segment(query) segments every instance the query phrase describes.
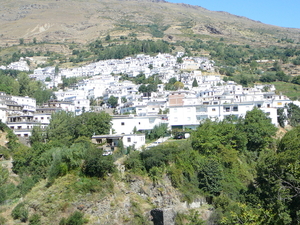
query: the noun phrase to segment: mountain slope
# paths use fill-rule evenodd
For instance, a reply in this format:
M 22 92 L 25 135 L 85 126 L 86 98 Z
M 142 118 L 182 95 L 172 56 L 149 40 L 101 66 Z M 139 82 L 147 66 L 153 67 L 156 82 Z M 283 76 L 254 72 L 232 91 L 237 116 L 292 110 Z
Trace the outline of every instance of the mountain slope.
M 278 39 L 285 38 L 293 39 L 296 43 L 300 41 L 300 29 L 283 28 L 264 24 L 243 17 L 235 16 L 225 12 L 217 12 L 207 10 L 201 7 L 182 4 L 177 4 L 160 1 L 110 0 L 89 0 L 85 1 L 77 0 L 63 0 L 59 1 L 43 0 L 24 0 L 15 2 L 10 0 L 3 0 L 1 5 L 0 14 L 0 45 L 13 44 L 18 43 L 20 38 L 24 38 L 25 42 L 31 42 L 35 37 L 37 41 L 56 42 L 73 42 L 85 43 L 98 38 L 109 34 L 113 37 L 118 37 L 124 35 L 133 35 L 139 38 L 146 39 L 154 37 L 163 38 L 170 41 L 183 40 L 198 38 L 202 39 L 214 37 L 224 37 L 229 39 L 233 42 L 241 42 L 246 43 L 255 41 L 259 43 L 276 43 Z

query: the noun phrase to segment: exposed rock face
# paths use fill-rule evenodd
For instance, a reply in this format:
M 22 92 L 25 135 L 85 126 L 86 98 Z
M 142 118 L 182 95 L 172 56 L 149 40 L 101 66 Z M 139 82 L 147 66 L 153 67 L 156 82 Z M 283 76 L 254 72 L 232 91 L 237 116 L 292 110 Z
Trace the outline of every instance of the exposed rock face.
M 87 199 L 83 199 L 74 204 L 77 209 L 83 212 L 87 215 L 98 218 L 99 224 L 105 225 L 118 224 L 130 224 L 130 219 L 134 213 L 133 209 L 138 201 L 138 207 L 141 211 L 143 215 L 147 220 L 152 221 L 154 225 L 174 225 L 177 212 L 185 212 L 191 209 L 198 209 L 204 205 L 207 204 L 205 198 L 200 198 L 189 204 L 180 200 L 181 194 L 176 189 L 172 187 L 170 180 L 167 176 L 163 177 L 163 180 L 157 184 L 153 184 L 151 181 L 138 176 L 131 176 L 124 176 L 123 181 L 114 183 L 115 191 L 111 195 L 101 199 L 97 199 L 91 196 L 89 196 L 95 200 Z M 205 210 L 200 214 L 208 220 L 207 212 Z M 128 223 L 125 222 L 128 217 Z M 153 209 L 153 206 L 158 208 Z
M 176 215 L 175 211 L 171 208 L 166 208 L 164 209 L 155 209 L 151 210 L 150 215 L 151 213 L 153 224 L 156 225 L 174 225 L 175 223 L 175 219 Z
M 223 34 L 219 31 L 214 27 L 210 25 L 207 25 L 205 26 L 210 33 L 215 34 Z

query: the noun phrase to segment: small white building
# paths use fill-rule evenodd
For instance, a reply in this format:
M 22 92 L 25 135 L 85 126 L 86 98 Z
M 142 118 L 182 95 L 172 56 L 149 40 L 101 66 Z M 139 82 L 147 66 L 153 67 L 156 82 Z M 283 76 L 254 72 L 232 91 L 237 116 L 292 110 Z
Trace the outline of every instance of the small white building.
M 113 116 L 112 119 L 112 127 L 115 132 L 115 133 L 122 134 L 128 134 L 133 133 L 134 128 L 138 131 L 144 131 L 151 130 L 153 129 L 155 125 L 159 125 L 162 123 L 168 123 L 168 120 L 166 115 L 141 116 L 126 115 L 122 116 Z
M 120 142 L 122 142 L 124 148 L 132 147 L 137 150 L 140 150 L 145 144 L 145 134 L 124 134 L 120 135 L 116 134 L 112 134 L 108 135 L 96 135 L 92 136 L 92 143 L 99 144 L 99 148 L 103 149 L 104 155 L 112 154 L 113 152 L 121 146 Z
M 144 146 L 146 142 L 145 141 L 145 134 L 128 134 L 124 135 L 122 140 L 123 142 L 124 147 L 133 147 L 133 148 L 138 150 L 142 148 L 142 146 Z

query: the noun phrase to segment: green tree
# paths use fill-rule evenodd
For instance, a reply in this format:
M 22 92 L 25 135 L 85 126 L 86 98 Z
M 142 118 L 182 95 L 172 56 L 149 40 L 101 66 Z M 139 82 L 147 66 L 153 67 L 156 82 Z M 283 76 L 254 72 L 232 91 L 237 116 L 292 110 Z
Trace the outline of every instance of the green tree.
M 86 155 L 86 160 L 85 158 L 84 164 L 82 168 L 84 174 L 91 177 L 96 177 L 103 178 L 109 173 L 113 172 L 114 168 L 113 159 L 111 155 L 105 156 L 103 156 L 103 152 L 98 149 L 94 148 L 95 149 L 90 149 Z
M 174 84 L 174 86 L 176 90 L 183 89 L 184 85 L 182 82 L 178 81 L 177 80 Z
M 198 174 L 199 184 L 199 188 L 213 196 L 216 196 L 220 194 L 220 193 L 223 189 L 223 185 L 222 183 L 224 179 L 224 175 L 222 166 L 219 159 L 218 160 L 216 156 L 210 156 L 212 157 L 207 157 L 201 166 L 201 169 Z
M 239 156 L 244 154 L 245 152 L 247 141 L 246 134 L 237 128 L 237 122 L 230 119 L 229 120 L 217 121 L 205 120 L 197 129 L 197 130 L 191 133 L 191 141 L 192 147 L 200 153 L 201 157 L 198 161 L 198 176 L 199 186 L 204 191 L 211 196 L 216 196 L 223 192 L 235 198 L 238 198 L 240 191 L 247 189 L 243 182 L 248 182 L 251 180 L 252 176 L 249 170 L 239 162 L 244 161 Z
M 147 91 L 147 86 L 144 84 L 143 84 L 140 86 L 139 87 L 138 91 L 142 93 L 147 93 L 148 89 Z
M 192 132 L 191 137 L 192 143 L 192 147 L 197 150 L 204 155 L 215 155 L 222 154 L 222 159 L 226 159 L 230 160 L 232 157 L 230 149 L 233 150 L 232 154 L 236 154 L 235 151 L 239 151 L 241 152 L 245 151 L 246 147 L 247 140 L 246 138 L 246 134 L 238 130 L 237 125 L 232 121 L 225 120 L 221 121 L 215 121 L 207 120 L 200 124 L 200 125 L 195 132 Z
M 105 41 L 110 41 L 111 40 L 111 36 L 109 34 L 105 37 Z
M 57 76 L 59 72 L 59 66 L 57 64 L 55 67 L 55 76 Z
M 257 167 L 257 177 L 255 180 L 255 184 L 254 193 L 261 202 L 263 207 L 271 211 L 273 215 L 271 224 L 298 224 L 300 220 L 299 212 L 300 208 L 298 203 L 300 200 L 300 195 L 299 191 L 300 187 L 300 175 L 299 171 L 300 153 L 299 154 L 300 143 L 299 139 L 300 133 L 300 127 L 298 126 L 287 132 L 278 145 L 277 151 L 267 151 L 263 153 L 258 162 Z
M 292 126 L 294 127 L 299 125 L 300 121 L 300 107 L 292 103 L 289 103 L 287 106 L 288 119 L 288 123 Z
M 133 134 L 136 134 L 137 133 L 137 129 L 135 125 L 133 129 Z
M 279 125 L 283 128 L 285 127 L 285 123 L 287 120 L 287 116 L 285 115 L 284 108 L 279 108 L 277 109 L 278 121 Z
M 23 96 L 30 95 L 29 90 L 30 79 L 26 73 L 20 73 L 18 76 L 18 81 L 20 86 L 19 93 Z
M 277 70 L 276 75 L 277 80 L 285 82 L 289 82 L 290 78 L 288 75 L 287 75 L 282 71 L 278 71 Z
M 116 97 L 112 95 L 111 95 L 107 101 L 107 102 L 112 108 L 116 108 L 118 104 L 118 97 Z
M 182 57 L 177 57 L 177 61 L 176 59 L 177 63 L 181 64 L 182 63 L 183 63 Z
M 265 148 L 270 146 L 270 145 L 273 141 L 273 137 L 278 129 L 271 122 L 271 120 L 264 112 L 259 109 L 255 107 L 253 110 L 247 112 L 245 118 L 240 125 L 240 129 L 246 134 L 248 142 L 247 143 L 247 149 L 251 151 L 259 151 Z
M 30 139 L 30 142 L 32 146 L 35 143 L 44 143 L 46 138 L 45 130 L 44 132 L 40 126 L 34 126 L 32 132 L 32 134 L 29 139 Z
M 130 153 L 126 161 L 125 160 L 125 165 L 126 169 L 130 170 L 137 173 L 144 173 L 142 172 L 146 169 L 145 168 L 142 161 L 140 152 L 136 151 L 134 151 Z
M 110 130 L 111 126 L 111 116 L 103 111 L 99 113 L 93 112 L 86 112 L 80 115 L 75 117 L 73 121 L 74 121 L 74 133 L 75 139 L 80 137 L 83 136 L 90 138 L 94 135 L 108 134 Z
M 292 83 L 300 85 L 300 76 L 296 76 L 292 78 L 294 79 L 291 80 L 291 84 Z
M 163 123 L 162 123 L 158 125 L 156 125 L 154 126 L 149 135 L 149 136 L 151 140 L 166 136 L 168 132 L 168 129 L 167 124 Z
M 192 84 L 192 87 L 198 87 L 199 86 L 197 81 L 195 77 Z
M 121 100 L 122 103 L 126 103 L 127 102 L 127 98 L 126 97 L 122 97 Z
M 43 105 L 41 104 L 48 102 L 46 101 L 50 100 L 53 95 L 53 91 L 45 88 L 46 87 L 40 86 L 39 86 L 33 94 L 33 96 L 36 100 L 36 103 L 39 105 Z
M 46 130 L 47 138 L 50 141 L 55 141 L 60 143 L 64 143 L 66 145 L 71 145 L 72 141 L 73 141 L 75 136 L 74 133 L 74 119 L 75 115 L 73 113 L 64 111 L 60 111 L 53 114 L 52 114 L 51 118 L 50 123 Z
M 225 214 L 222 218 L 220 222 L 221 225 L 243 224 L 246 225 L 258 225 L 271 224 L 273 223 L 269 220 L 272 216 L 271 212 L 269 210 L 265 210 L 261 207 L 256 208 L 252 208 L 249 206 L 245 204 L 241 203 L 237 203 L 234 207 L 234 209 L 230 211 L 229 215 Z

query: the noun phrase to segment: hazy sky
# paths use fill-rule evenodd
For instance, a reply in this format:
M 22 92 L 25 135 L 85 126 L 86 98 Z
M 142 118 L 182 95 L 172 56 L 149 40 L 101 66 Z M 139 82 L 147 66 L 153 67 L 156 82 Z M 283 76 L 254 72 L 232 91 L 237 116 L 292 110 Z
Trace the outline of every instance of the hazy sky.
M 300 0 L 166 0 L 174 3 L 184 3 L 192 5 L 197 5 L 212 11 L 224 11 L 236 15 L 240 16 L 244 16 L 250 19 L 259 21 L 263 23 L 268 24 L 284 27 L 296 28 L 300 28 Z

